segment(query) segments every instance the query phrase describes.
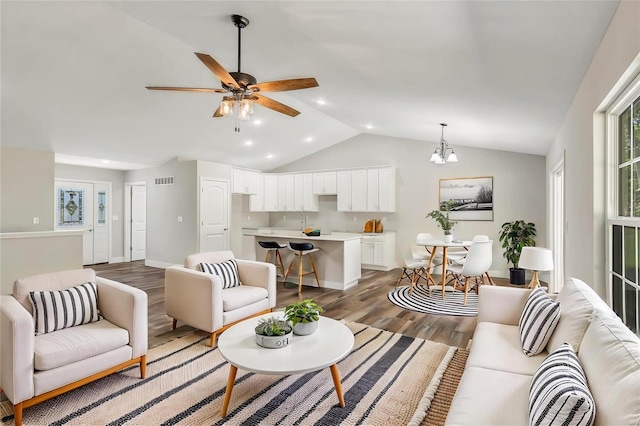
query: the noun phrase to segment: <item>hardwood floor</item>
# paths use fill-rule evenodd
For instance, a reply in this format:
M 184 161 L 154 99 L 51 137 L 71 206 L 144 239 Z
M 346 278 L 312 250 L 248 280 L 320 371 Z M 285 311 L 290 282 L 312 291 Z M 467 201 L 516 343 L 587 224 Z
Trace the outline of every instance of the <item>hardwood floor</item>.
M 386 293 L 394 287 L 400 272 L 400 268 L 387 272 L 363 270 L 362 277 L 357 286 L 345 291 L 307 287 L 303 287 L 302 298 L 297 293 L 297 288 L 292 285 L 278 282 L 278 293 L 276 309 L 281 309 L 291 302 L 310 297 L 324 308 L 324 315 L 336 319 L 362 323 L 390 331 L 443 343 L 451 346 L 466 347 L 474 331 L 477 321 L 475 317 L 460 317 L 431 315 L 405 310 L 388 301 Z M 165 314 L 164 301 L 164 269 L 145 266 L 143 260 L 129 263 L 91 265 L 98 275 L 140 288 L 148 293 L 149 307 L 149 348 L 154 347 L 180 336 L 191 332 L 193 328 L 179 324 L 175 331 L 171 329 L 172 319 Z M 508 285 L 508 279 L 493 278 L 497 285 Z M 439 277 L 434 276 L 437 282 Z

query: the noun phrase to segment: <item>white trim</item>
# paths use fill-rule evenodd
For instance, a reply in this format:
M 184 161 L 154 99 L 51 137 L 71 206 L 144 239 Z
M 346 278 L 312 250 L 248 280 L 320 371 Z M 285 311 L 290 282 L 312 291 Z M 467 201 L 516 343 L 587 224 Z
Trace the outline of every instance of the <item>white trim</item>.
M 565 277 L 564 269 L 566 224 L 566 196 L 565 161 L 566 151 L 563 151 L 563 155 L 556 164 L 549 172 L 548 222 L 550 225 L 547 230 L 549 246 L 552 250 L 554 266 L 554 270 L 549 273 L 549 288 L 551 292 L 559 292 L 564 284 Z
M 124 210 L 123 214 L 124 218 L 124 230 L 123 228 L 124 235 L 123 242 L 124 258 L 124 262 L 131 262 L 131 189 L 132 186 L 145 186 L 146 190 L 146 181 L 124 182 Z
M 57 231 L 42 231 L 22 232 L 18 232 L 0 233 L 0 239 L 32 238 L 53 237 L 61 237 L 83 235 L 85 230 L 59 230 Z
M 172 266 L 183 266 L 185 265 L 181 265 L 172 263 L 157 261 L 146 259 L 144 261 L 146 266 L 152 267 L 161 268 L 165 269 Z

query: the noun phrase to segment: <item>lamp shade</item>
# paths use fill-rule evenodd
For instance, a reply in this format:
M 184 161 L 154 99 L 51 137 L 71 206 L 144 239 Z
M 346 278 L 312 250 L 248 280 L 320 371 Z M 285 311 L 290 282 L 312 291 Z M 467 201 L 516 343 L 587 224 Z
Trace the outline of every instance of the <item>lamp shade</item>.
M 537 247 L 523 247 L 520 258 L 518 263 L 518 267 L 530 270 L 539 271 L 549 271 L 554 269 L 552 256 L 552 252 L 550 249 Z

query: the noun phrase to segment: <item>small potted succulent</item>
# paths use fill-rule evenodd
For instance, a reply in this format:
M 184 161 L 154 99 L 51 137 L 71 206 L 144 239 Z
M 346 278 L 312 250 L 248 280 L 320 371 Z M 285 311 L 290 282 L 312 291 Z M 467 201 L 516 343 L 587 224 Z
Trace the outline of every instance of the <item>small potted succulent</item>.
M 285 307 L 285 318 L 292 324 L 294 334 L 299 335 L 308 335 L 313 333 L 317 329 L 320 316 L 319 314 L 324 310 L 311 299 L 306 299 L 302 301 L 291 303 Z
M 451 232 L 456 223 L 456 222 L 449 218 L 449 212 L 454 201 L 450 200 L 443 204 L 444 209 L 444 213 L 440 210 L 434 210 L 428 213 L 426 217 L 434 219 L 443 230 L 445 242 L 451 242 L 453 239 Z
M 255 329 L 256 337 L 256 343 L 261 346 L 267 348 L 281 348 L 291 343 L 292 339 L 292 335 L 293 327 L 286 321 L 276 317 L 271 317 L 267 319 L 261 319 Z

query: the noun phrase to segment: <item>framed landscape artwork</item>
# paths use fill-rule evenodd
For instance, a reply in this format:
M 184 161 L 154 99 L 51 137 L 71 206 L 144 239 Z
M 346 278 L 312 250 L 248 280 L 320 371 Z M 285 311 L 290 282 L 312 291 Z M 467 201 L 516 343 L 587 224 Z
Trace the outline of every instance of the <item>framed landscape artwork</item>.
M 449 216 L 452 220 L 487 221 L 493 221 L 493 177 L 474 177 L 470 178 L 439 179 L 439 202 L 440 210 L 444 211 L 445 203 L 451 201 L 451 208 Z

